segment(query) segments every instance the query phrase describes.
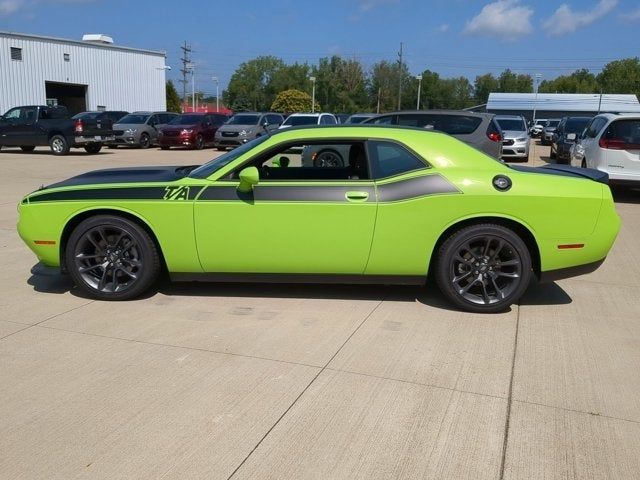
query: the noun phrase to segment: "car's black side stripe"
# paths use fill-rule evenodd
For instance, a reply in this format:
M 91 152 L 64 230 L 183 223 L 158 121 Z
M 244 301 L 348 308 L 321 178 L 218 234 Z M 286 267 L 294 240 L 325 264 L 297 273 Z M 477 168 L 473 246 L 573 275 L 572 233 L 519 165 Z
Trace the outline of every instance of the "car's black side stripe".
M 174 192 L 181 187 L 159 187 L 135 187 L 103 188 L 81 189 L 34 194 L 28 198 L 30 203 L 49 201 L 97 200 L 161 200 L 165 199 L 171 188 Z M 194 200 L 203 187 L 199 186 L 189 186 L 186 190 L 182 190 L 186 198 L 183 199 Z
M 252 200 L 257 201 L 289 201 L 312 202 L 347 202 L 346 194 L 351 191 L 366 192 L 368 197 L 363 203 L 375 201 L 375 191 L 373 186 L 342 185 L 312 186 L 301 186 L 297 185 L 287 186 L 280 185 L 274 186 L 259 185 L 254 188 L 253 193 L 245 194 L 238 192 L 236 186 L 208 187 L 197 200 L 214 201 Z
M 439 174 L 430 175 L 412 178 L 398 182 L 394 182 L 378 185 L 378 202 L 391 202 L 411 199 L 429 195 L 451 193 L 461 193 L 456 187 Z

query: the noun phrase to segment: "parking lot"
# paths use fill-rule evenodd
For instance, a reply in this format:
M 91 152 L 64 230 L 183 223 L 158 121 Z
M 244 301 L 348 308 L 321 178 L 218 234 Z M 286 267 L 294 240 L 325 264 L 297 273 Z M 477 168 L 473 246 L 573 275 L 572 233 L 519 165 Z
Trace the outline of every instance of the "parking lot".
M 614 191 L 623 228 L 605 265 L 592 274 L 545 285 L 531 285 L 521 304 L 500 315 L 478 315 L 452 310 L 435 288 L 369 286 L 161 284 L 159 292 L 137 301 L 110 303 L 89 300 L 76 292 L 68 278 L 42 270 L 16 233 L 16 205 L 22 196 L 40 186 L 92 169 L 152 164 L 198 164 L 219 154 L 215 151 L 106 150 L 94 156 L 78 150 L 65 157 L 54 157 L 43 147 L 30 154 L 4 148 L 0 154 L 3 187 L 0 193 L 0 291 L 0 479 L 224 479 L 371 478 L 494 479 L 640 479 L 640 257 L 637 253 L 640 234 L 640 191 Z M 549 148 L 534 144 L 529 164 L 539 166 L 548 160 Z

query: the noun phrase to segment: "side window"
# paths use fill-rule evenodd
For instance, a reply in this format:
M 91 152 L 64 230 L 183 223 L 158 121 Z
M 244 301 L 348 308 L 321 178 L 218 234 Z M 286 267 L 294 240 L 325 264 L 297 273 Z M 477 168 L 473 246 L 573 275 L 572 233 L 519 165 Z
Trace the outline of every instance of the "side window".
M 20 108 L 15 108 L 10 110 L 4 115 L 5 120 L 13 120 L 13 123 L 20 118 L 22 109 Z
M 148 121 L 147 120 L 147 124 L 152 126 L 156 125 L 160 123 L 160 120 L 159 115 L 151 115 Z
M 228 118 L 223 115 L 219 115 L 219 114 L 213 116 L 213 121 L 214 125 L 219 126 L 224 124 L 227 119 Z
M 377 118 L 376 118 L 370 122 L 366 123 L 379 124 L 387 125 L 392 124 L 396 124 L 395 117 L 397 116 L 393 115 L 389 115 Z
M 367 145 L 371 162 L 372 175 L 374 179 L 386 178 L 415 170 L 427 168 L 427 165 L 406 148 L 396 143 L 381 141 L 369 141 Z
M 595 138 L 606 122 L 605 119 L 601 118 L 594 118 L 590 124 L 587 128 L 586 133 L 586 137 L 593 138 Z
M 326 115 L 326 123 L 329 124 L 334 125 L 338 123 L 336 118 L 334 116 L 330 115 Z
M 260 170 L 260 182 L 295 180 L 324 181 L 365 180 L 370 178 L 367 165 L 366 149 L 363 141 L 350 141 L 336 140 L 312 144 L 304 143 L 288 144 L 275 150 L 270 151 L 252 161 L 251 164 Z M 238 178 L 239 171 L 249 165 L 245 164 L 231 174 L 229 178 Z

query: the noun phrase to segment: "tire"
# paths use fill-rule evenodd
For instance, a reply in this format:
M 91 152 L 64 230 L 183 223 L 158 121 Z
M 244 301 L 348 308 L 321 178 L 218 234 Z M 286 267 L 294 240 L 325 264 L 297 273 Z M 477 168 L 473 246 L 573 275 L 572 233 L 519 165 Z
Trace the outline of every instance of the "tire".
M 100 152 L 102 148 L 102 144 L 98 143 L 89 143 L 91 144 L 87 144 L 84 148 L 87 153 L 92 154 L 96 154 Z
M 90 297 L 101 300 L 126 300 L 137 297 L 152 287 L 160 274 L 160 257 L 157 247 L 147 232 L 135 222 L 122 217 L 111 215 L 98 215 L 84 220 L 73 230 L 65 247 L 65 263 L 67 270 L 78 287 Z
M 58 155 L 60 156 L 68 154 L 70 150 L 70 146 L 66 138 L 62 135 L 54 135 L 49 139 L 49 144 L 51 151 L 54 155 Z
M 168 150 L 171 148 L 168 146 L 160 146 L 160 149 L 163 150 Z
M 496 224 L 478 224 L 463 228 L 455 232 L 444 241 L 436 253 L 435 264 L 435 277 L 437 285 L 445 297 L 457 307 L 463 310 L 476 313 L 492 313 L 504 311 L 512 304 L 518 301 L 528 286 L 532 273 L 531 256 L 523 240 L 512 230 Z
M 151 144 L 150 138 L 148 134 L 146 133 L 142 133 L 140 137 L 139 144 L 140 148 L 145 149 L 149 148 Z
M 226 151 L 226 147 L 217 147 L 215 148 L 219 151 Z
M 202 150 L 204 147 L 204 140 L 202 136 L 203 135 L 197 135 L 194 144 L 194 149 L 198 150 Z
M 22 146 L 20 147 L 23 152 L 31 152 L 35 150 L 35 146 Z
M 551 147 L 549 156 L 551 160 L 552 159 L 556 159 L 557 158 L 557 154 L 553 149 L 553 147 Z
M 336 151 L 331 149 L 322 150 L 317 153 L 315 158 L 313 161 L 313 166 L 316 167 L 337 168 L 344 167 L 344 161 L 341 155 Z

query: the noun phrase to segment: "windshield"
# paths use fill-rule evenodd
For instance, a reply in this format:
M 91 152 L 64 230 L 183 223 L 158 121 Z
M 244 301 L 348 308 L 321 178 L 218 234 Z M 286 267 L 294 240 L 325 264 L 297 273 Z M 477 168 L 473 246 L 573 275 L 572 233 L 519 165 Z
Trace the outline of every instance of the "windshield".
M 523 120 L 519 119 L 495 119 L 498 123 L 503 131 L 525 131 L 526 127 Z
M 237 114 L 230 118 L 226 123 L 228 125 L 257 125 L 260 117 L 259 115 L 243 114 Z
M 549 120 L 546 125 L 546 127 L 555 127 L 559 124 L 560 120 Z
M 149 118 L 151 114 L 129 114 L 118 120 L 118 124 L 144 124 Z
M 353 124 L 360 123 L 369 118 L 371 118 L 371 116 L 362 115 L 358 116 L 359 115 L 354 115 L 350 117 L 349 117 L 345 123 L 351 123 Z
M 192 171 L 189 176 L 193 178 L 206 178 L 233 161 L 248 151 L 270 138 L 269 136 L 261 136 L 216 158 Z
M 582 119 L 583 118 L 575 119 L 577 118 L 571 119 L 571 118 L 566 121 L 564 128 L 565 133 L 580 133 L 583 131 L 590 119 L 586 118 Z
M 311 125 L 316 125 L 318 122 L 318 117 L 314 116 L 289 116 L 282 125 L 288 126 Z
M 193 125 L 202 122 L 205 116 L 199 115 L 182 115 L 172 119 L 167 125 Z

